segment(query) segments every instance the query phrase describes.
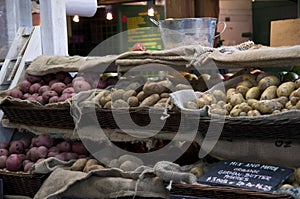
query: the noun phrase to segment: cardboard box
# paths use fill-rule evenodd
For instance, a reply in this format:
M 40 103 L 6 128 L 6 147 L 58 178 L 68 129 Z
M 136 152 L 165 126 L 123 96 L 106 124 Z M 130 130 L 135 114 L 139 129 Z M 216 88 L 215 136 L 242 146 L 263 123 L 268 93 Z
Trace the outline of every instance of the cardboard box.
M 300 17 L 296 19 L 280 20 L 271 22 L 270 42 L 270 46 L 274 47 L 283 46 L 287 46 L 300 45 Z

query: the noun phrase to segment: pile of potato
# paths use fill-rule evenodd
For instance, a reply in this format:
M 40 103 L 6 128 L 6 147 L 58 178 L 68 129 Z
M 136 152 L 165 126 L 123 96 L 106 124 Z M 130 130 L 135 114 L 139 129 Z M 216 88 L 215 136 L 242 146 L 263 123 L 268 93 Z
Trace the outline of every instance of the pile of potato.
M 0 143 L 0 169 L 5 169 L 9 171 L 21 171 L 28 172 L 29 170 L 34 164 L 46 159 L 46 158 L 53 157 L 65 161 L 81 158 L 85 158 L 89 156 L 89 154 L 87 150 L 81 141 L 71 141 L 56 139 L 51 138 L 48 134 L 42 134 L 32 138 L 31 140 L 27 138 L 23 138 L 19 140 L 14 140 L 8 144 L 6 143 Z
M 236 85 L 228 89 L 225 94 L 222 90 L 215 90 L 202 94 L 197 101 L 190 101 L 185 104 L 185 108 L 194 109 L 202 108 L 207 105 L 211 108 L 211 113 L 223 115 L 228 115 L 233 117 L 240 116 L 256 116 L 268 114 L 273 114 L 294 109 L 300 109 L 300 104 L 299 100 L 300 96 L 300 79 L 293 81 L 281 82 L 280 77 L 276 75 L 263 73 L 261 74 L 243 74 L 241 78 L 243 80 Z
M 70 168 L 70 170 L 75 171 L 79 171 L 86 172 L 86 173 L 92 170 L 100 170 L 105 168 L 98 160 L 91 158 L 92 159 L 85 158 L 81 158 L 77 160 L 76 160 Z
M 108 78 L 106 81 L 102 80 L 99 74 L 87 72 L 77 77 L 73 78 L 70 73 L 66 72 L 56 72 L 58 73 L 49 74 L 41 76 L 37 76 L 26 74 L 26 80 L 22 81 L 17 87 L 9 91 L 8 95 L 20 99 L 39 102 L 39 103 L 44 105 L 50 103 L 62 102 L 80 92 L 89 90 L 93 88 L 97 88 L 102 89 L 107 87 L 107 86 L 115 84 L 118 78 Z
M 104 108 L 118 108 L 141 107 L 145 107 L 164 108 L 167 101 L 171 92 L 175 90 L 187 89 L 191 89 L 191 86 L 183 84 L 177 84 L 175 87 L 170 80 L 166 79 L 167 80 L 163 80 L 155 82 L 146 82 L 145 84 L 141 84 L 138 82 L 132 82 L 123 88 L 119 88 L 109 91 L 100 94 L 97 98 L 99 105 Z M 169 108 L 171 109 L 174 106 L 171 104 Z

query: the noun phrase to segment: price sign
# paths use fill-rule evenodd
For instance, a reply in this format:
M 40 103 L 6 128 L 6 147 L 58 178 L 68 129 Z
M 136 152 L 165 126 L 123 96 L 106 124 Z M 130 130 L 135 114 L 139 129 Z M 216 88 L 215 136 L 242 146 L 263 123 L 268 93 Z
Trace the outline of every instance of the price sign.
M 202 184 L 219 185 L 248 188 L 260 191 L 269 192 L 274 190 L 279 185 L 284 181 L 293 173 L 293 169 L 285 168 L 281 167 L 262 164 L 255 163 L 251 163 L 232 161 L 220 161 L 216 166 L 207 172 L 197 181 Z

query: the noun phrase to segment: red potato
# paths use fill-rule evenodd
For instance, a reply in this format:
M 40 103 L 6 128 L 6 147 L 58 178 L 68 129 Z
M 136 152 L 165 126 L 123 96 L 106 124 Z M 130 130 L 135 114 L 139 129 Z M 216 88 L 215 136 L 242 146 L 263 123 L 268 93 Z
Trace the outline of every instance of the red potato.
M 60 152 L 70 152 L 72 147 L 71 148 L 71 143 L 67 141 L 64 141 L 58 144 L 58 149 L 59 147 Z
M 53 74 L 47 74 L 42 76 L 42 80 L 43 80 L 45 84 L 49 84 L 49 82 L 53 79 L 55 79 L 55 75 Z
M 54 83 L 60 82 L 58 79 L 54 79 L 50 81 L 49 84 L 50 88 Z
M 26 159 L 22 162 L 22 166 L 25 167 L 26 164 L 32 161 L 29 161 L 31 160 Z
M 86 81 L 75 81 L 73 85 L 75 92 L 76 93 L 78 93 L 82 91 L 86 91 L 91 89 L 91 85 Z
M 49 90 L 51 91 L 47 91 L 43 93 L 42 98 L 43 96 L 43 101 L 46 103 L 48 103 L 50 98 L 54 96 L 58 96 L 58 95 L 55 91 Z
M 74 160 L 78 159 L 78 154 L 70 152 L 63 152 L 65 153 L 61 153 L 65 156 L 65 161 Z
M 25 152 L 24 144 L 20 141 L 16 140 L 17 141 L 13 141 L 10 143 L 9 152 L 11 154 L 20 154 Z
M 30 139 L 28 138 L 21 138 L 20 140 L 23 144 L 25 149 L 29 147 L 30 145 Z
M 29 96 L 26 100 L 31 101 L 38 101 L 35 99 L 37 98 L 33 96 Z
M 26 99 L 32 95 L 30 93 L 26 93 L 23 95 L 23 99 Z
M 32 162 L 27 162 L 29 163 L 25 164 L 24 168 L 24 172 L 29 172 L 32 167 L 34 166 L 34 163 Z
M 60 102 L 62 102 L 72 97 L 74 93 L 65 93 L 61 95 L 58 100 Z
M 16 89 L 11 89 L 13 90 L 9 91 L 8 95 L 12 97 L 22 99 L 23 97 L 23 95 L 22 90 L 21 92 L 18 88 L 14 88 Z
M 73 78 L 72 77 L 70 74 L 68 77 L 67 75 L 63 81 L 63 83 L 67 85 L 71 83 L 72 83 Z
M 6 169 L 10 171 L 15 171 L 13 172 L 21 170 L 22 166 L 22 161 L 21 157 L 17 154 L 12 154 L 7 158 L 6 163 Z
M 31 140 L 31 143 L 30 148 L 38 146 L 36 145 L 37 137 L 33 137 Z
M 85 78 L 82 76 L 79 76 L 75 77 L 72 81 L 73 86 L 75 82 L 78 81 L 85 81 Z
M 37 148 L 39 160 L 41 158 L 46 158 L 48 154 L 48 150 L 47 147 L 43 146 L 41 146 Z
M 58 154 L 55 156 L 54 157 L 60 160 L 65 161 L 66 161 L 66 155 L 62 153 L 60 154 Z
M 55 91 L 59 96 L 66 87 L 67 87 L 64 83 L 60 82 L 58 82 L 53 84 L 52 84 L 50 88 L 51 88 L 51 90 Z
M 55 74 L 56 79 L 57 79 L 62 82 L 63 80 L 64 82 L 65 77 L 69 76 L 71 75 L 67 72 L 62 71 L 58 72 Z
M 48 157 L 49 158 L 50 157 L 54 157 L 60 153 L 58 152 L 48 152 L 47 158 Z
M 26 155 L 24 154 L 18 154 L 19 156 L 22 160 L 22 163 L 25 159 L 26 161 Z
M 7 156 L 3 156 L 5 155 L 1 156 L 0 157 L 0 169 L 4 169 L 6 166 Z
M 53 146 L 48 149 L 49 154 L 51 152 L 55 152 L 59 153 L 59 148 L 55 146 Z
M 9 148 L 9 144 L 5 142 L 0 142 L 0 149 L 8 149 Z
M 50 86 L 46 85 L 43 85 L 43 87 L 42 85 L 38 91 L 39 95 L 42 95 L 45 91 L 49 91 L 50 90 Z
M 73 87 L 68 87 L 64 89 L 62 93 L 62 94 L 69 93 L 75 93 L 75 91 Z
M 36 101 L 43 105 L 45 104 L 44 99 L 43 101 L 43 96 L 38 96 L 36 99 Z
M 38 135 L 38 136 L 35 141 L 36 142 L 35 144 L 37 147 L 44 146 L 48 148 L 52 147 L 53 143 L 53 139 L 47 134 L 42 134 Z
M 42 77 L 40 76 L 38 76 L 27 74 L 26 77 L 27 80 L 32 83 L 36 83 L 41 81 L 42 79 Z
M 31 86 L 32 85 L 31 82 L 27 81 L 29 80 L 24 80 L 20 85 L 20 89 L 24 94 L 29 92 L 29 89 Z
M 77 153 L 79 155 L 84 155 L 88 154 L 88 152 L 86 148 L 82 142 L 80 141 L 76 141 L 72 143 L 72 152 Z
M 58 96 L 54 96 L 50 98 L 48 103 L 55 103 L 59 102 L 59 97 Z
M 29 93 L 34 94 L 34 93 L 38 93 L 41 86 L 41 84 L 39 83 L 35 83 L 31 85 L 29 89 Z
M 0 156 L 7 156 L 9 153 L 10 152 L 6 149 L 0 149 Z

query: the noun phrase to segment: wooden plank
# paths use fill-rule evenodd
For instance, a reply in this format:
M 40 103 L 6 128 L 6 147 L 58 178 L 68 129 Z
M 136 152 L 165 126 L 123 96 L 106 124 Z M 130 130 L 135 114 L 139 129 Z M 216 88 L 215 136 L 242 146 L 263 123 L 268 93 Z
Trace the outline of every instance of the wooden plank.
M 166 0 L 165 5 L 166 14 L 166 18 L 188 18 L 195 17 L 195 5 L 194 7 L 195 1 L 193 0 Z
M 68 45 L 67 30 L 66 15 L 66 11 L 65 0 L 40 0 L 40 6 L 41 28 L 42 50 L 43 54 L 48 55 L 53 55 L 68 56 Z
M 195 0 L 195 16 L 198 17 L 211 17 L 218 18 L 219 12 L 219 0 Z
M 18 27 L 31 27 L 32 25 L 32 19 L 31 4 L 31 0 L 21 0 L 17 1 L 17 6 L 18 10 L 17 15 L 18 13 Z

